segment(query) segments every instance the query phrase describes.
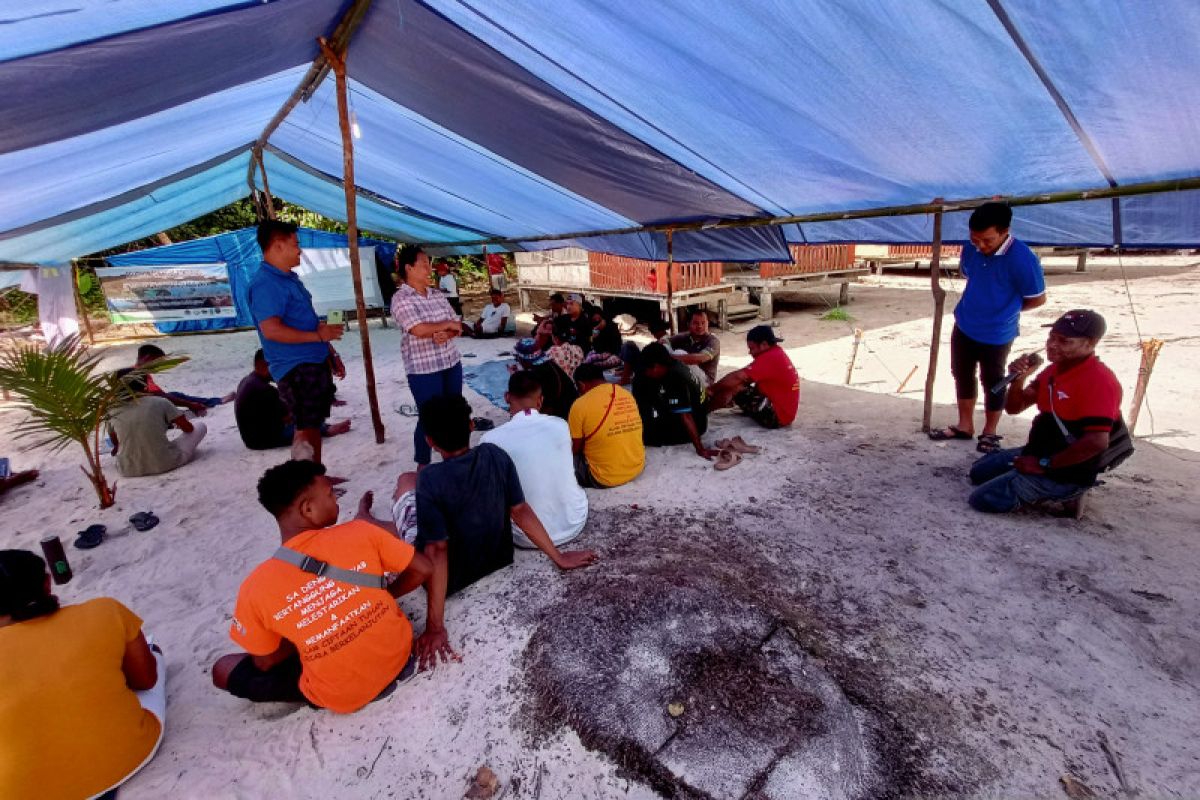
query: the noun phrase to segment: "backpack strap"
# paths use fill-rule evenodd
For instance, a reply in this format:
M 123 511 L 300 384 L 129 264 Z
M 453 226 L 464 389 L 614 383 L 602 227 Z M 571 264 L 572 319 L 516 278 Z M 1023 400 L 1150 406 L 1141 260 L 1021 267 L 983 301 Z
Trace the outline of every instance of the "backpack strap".
M 271 557 L 297 567 L 303 571 L 321 577 L 325 577 L 331 580 L 368 588 L 386 589 L 389 584 L 384 575 L 353 571 L 334 566 L 293 549 L 280 546 Z

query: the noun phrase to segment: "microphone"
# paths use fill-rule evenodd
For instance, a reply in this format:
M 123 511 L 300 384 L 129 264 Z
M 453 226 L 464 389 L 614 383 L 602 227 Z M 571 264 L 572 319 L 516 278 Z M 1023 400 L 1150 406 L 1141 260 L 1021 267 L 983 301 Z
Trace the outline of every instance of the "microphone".
M 1007 389 L 1018 377 L 1018 373 L 1013 372 L 1009 372 L 1005 378 L 990 389 L 991 393 L 997 395 L 1004 393 Z M 1024 357 L 1030 365 L 1030 369 L 1034 369 L 1042 364 L 1043 358 L 1038 352 L 1033 352 L 1028 354 Z

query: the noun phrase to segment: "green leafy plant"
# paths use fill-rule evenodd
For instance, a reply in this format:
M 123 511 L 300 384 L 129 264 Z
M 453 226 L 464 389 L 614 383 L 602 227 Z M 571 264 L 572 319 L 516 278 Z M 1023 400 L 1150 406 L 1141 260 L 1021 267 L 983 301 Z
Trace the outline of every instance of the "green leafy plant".
M 100 369 L 101 354 L 90 350 L 74 335 L 51 347 L 22 342 L 0 355 L 0 387 L 18 397 L 18 406 L 28 413 L 30 420 L 14 435 L 16 440 L 31 439 L 30 448 L 46 447 L 56 452 L 76 442 L 84 451 L 87 465 L 80 468 L 94 486 L 102 509 L 115 503 L 116 483 L 110 487 L 103 473 L 100 457 L 101 430 L 116 410 L 137 397 L 127 384 L 127 379 L 164 371 L 188 360 L 181 356 L 160 358 L 134 369 L 122 380 L 113 372 Z
M 823 321 L 836 321 L 847 322 L 852 321 L 853 317 L 842 307 L 836 306 L 819 318 Z

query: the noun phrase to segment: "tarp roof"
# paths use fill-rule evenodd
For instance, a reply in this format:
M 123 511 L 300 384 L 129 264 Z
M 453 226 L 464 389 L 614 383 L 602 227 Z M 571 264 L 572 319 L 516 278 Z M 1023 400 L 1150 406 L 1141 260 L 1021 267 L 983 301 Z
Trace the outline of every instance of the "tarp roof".
M 1192 0 L 1081 0 L 1059 4 L 1035 0 L 811 0 L 807 2 L 674 0 L 637 4 L 574 0 L 425 0 L 389 0 L 372 4 L 349 49 L 351 102 L 363 136 L 355 142 L 360 224 L 366 229 L 427 243 L 603 230 L 648 224 L 772 216 L 985 196 L 1029 194 L 1200 176 L 1200 7 Z M 139 0 L 25 0 L 0 14 L 0 259 L 46 262 L 77 256 L 163 230 L 248 195 L 249 146 L 285 101 L 349 4 L 346 0 Z M 1018 234 L 1034 242 L 1182 246 L 1200 244 L 1200 191 L 1020 208 Z M 340 146 L 332 76 L 271 135 L 265 160 L 272 193 L 335 218 L 344 218 Z M 722 232 L 721 251 L 746 258 L 771 257 L 788 241 L 926 241 L 929 219 L 909 217 L 786 226 L 773 232 Z M 656 245 L 644 237 L 613 237 L 584 243 L 637 255 Z M 965 238 L 962 219 L 949 219 L 947 238 Z M 691 242 L 703 250 L 712 233 L 694 233 Z

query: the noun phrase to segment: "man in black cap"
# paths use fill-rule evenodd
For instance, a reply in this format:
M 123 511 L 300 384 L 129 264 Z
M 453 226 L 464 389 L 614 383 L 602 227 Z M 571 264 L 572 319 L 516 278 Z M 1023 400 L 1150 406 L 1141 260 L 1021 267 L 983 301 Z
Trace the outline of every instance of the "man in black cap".
M 777 428 L 791 425 L 797 415 L 800 396 L 800 379 L 794 366 L 784 350 L 778 346 L 783 340 L 775 336 L 773 328 L 768 325 L 759 325 L 747 332 L 747 345 L 753 360 L 749 365 L 726 375 L 713 386 L 711 409 L 722 408 L 736 403 L 745 413 L 765 428 Z
M 1098 359 L 1094 352 L 1107 327 L 1101 315 L 1089 310 L 1071 310 L 1052 324 L 1045 348 L 1049 364 L 1028 386 L 1025 381 L 1038 362 L 1027 354 L 1010 363 L 1008 371 L 1016 376 L 1005 397 L 1005 411 L 1016 415 L 1035 403 L 1040 413 L 1035 418 L 1025 447 L 994 452 L 978 460 L 970 471 L 971 482 L 978 487 L 968 498 L 972 508 L 989 513 L 1009 513 L 1022 506 L 1051 501 L 1061 503 L 1063 512 L 1077 517 L 1082 513 L 1082 497 L 1099 472 L 1116 465 L 1133 451 L 1120 411 L 1122 389 L 1113 372 Z

